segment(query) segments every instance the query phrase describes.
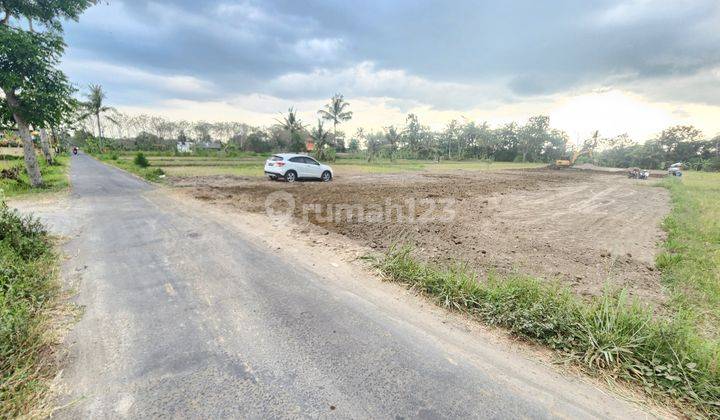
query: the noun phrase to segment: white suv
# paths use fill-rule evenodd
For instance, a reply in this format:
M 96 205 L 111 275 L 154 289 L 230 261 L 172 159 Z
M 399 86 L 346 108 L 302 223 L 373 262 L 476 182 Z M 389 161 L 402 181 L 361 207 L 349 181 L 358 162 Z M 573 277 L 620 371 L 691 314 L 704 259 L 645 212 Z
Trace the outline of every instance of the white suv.
M 279 178 L 283 178 L 288 182 L 293 182 L 299 179 L 319 179 L 325 182 L 331 181 L 333 177 L 332 167 L 320 163 L 314 159 L 305 155 L 285 153 L 281 154 L 272 155 L 265 163 L 264 172 L 271 180 L 275 180 Z

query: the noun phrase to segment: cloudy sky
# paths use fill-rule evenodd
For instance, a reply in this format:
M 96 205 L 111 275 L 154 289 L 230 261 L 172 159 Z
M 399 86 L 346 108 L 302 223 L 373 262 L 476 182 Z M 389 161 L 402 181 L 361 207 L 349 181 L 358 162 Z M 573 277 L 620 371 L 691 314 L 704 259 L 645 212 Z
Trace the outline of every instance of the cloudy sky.
M 262 1 L 167 1 L 111 0 L 87 10 L 79 22 L 66 25 L 68 50 L 62 67 L 82 90 L 88 83 L 101 83 L 108 92 L 108 102 L 129 113 L 152 113 L 175 119 L 236 120 L 258 125 L 271 124 L 280 112 L 294 105 L 308 124 L 316 118 L 316 112 L 334 92 L 343 92 L 356 116 L 345 128 L 377 128 L 402 122 L 409 111 L 419 115 L 421 122 L 438 129 L 453 118 L 487 121 L 495 125 L 539 114 L 549 115 L 554 126 L 566 130 L 575 140 L 598 128 L 607 136 L 627 132 L 642 141 L 671 124 L 694 124 L 710 135 L 720 132 L 720 0 L 490 0 L 414 1 L 366 0 L 361 2 L 276 0 Z

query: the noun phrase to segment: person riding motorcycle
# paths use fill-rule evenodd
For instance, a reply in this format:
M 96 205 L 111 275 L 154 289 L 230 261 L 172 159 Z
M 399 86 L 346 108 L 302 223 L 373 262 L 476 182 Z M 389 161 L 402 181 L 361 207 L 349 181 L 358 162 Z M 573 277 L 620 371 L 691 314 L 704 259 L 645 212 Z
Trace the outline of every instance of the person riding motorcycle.
M 74 155 L 77 155 L 78 153 L 78 149 L 77 147 L 73 147 L 72 151 Z

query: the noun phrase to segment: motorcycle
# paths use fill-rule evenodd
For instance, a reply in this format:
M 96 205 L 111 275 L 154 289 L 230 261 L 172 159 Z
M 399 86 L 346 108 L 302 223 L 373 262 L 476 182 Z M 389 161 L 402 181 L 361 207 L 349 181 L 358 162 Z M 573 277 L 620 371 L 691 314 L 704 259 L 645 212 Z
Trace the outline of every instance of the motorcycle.
M 640 180 L 648 179 L 650 175 L 649 171 L 645 170 L 641 170 L 638 168 L 631 168 L 628 172 L 628 178 L 637 179 L 642 179 Z

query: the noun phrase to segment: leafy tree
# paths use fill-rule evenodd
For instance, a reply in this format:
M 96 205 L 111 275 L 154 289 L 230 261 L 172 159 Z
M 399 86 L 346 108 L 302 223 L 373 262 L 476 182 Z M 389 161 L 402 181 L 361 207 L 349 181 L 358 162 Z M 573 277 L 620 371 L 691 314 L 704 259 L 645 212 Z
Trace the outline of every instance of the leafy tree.
M 407 115 L 406 120 L 406 126 L 403 132 L 403 136 L 405 137 L 405 141 L 412 155 L 416 155 L 419 149 L 420 143 L 422 139 L 422 134 L 423 128 L 420 124 L 417 115 L 412 113 Z
M 289 150 L 295 153 L 306 152 L 306 145 L 300 132 L 295 132 L 290 135 Z
M 684 126 L 678 125 L 662 131 L 657 140 L 658 145 L 662 148 L 665 153 L 665 158 L 668 162 L 672 161 L 675 162 L 689 159 L 697 154 L 697 145 L 702 139 L 702 132 L 692 126 Z
M 494 156 L 496 161 L 513 161 L 517 155 L 518 147 L 519 143 L 520 129 L 517 123 L 513 122 L 505 125 L 496 130 L 495 133 L 497 144 L 497 149 Z
M 208 142 L 212 140 L 211 134 L 212 128 L 212 124 L 204 121 L 199 121 L 193 125 L 193 130 L 196 136 L 197 141 L 202 142 Z
M 384 136 L 382 133 L 372 133 L 366 136 L 366 146 L 367 158 L 368 162 L 372 162 L 377 156 L 382 148 Z
M 101 122 L 101 114 L 111 111 L 116 111 L 111 107 L 103 105 L 106 95 L 101 85 L 90 84 L 88 94 L 86 94 L 86 101 L 82 102 L 82 106 L 86 112 L 81 116 L 82 119 L 94 116 L 98 132 L 98 138 L 100 142 L 100 147 L 103 148 L 103 134 Z M 115 122 L 112 118 L 109 120 Z
M 268 134 L 262 130 L 254 130 L 247 136 L 247 140 L 244 144 L 244 150 L 250 151 L 258 153 L 264 153 L 269 152 L 273 149 L 273 145 L 270 141 Z
M 358 139 L 356 138 L 352 138 L 349 143 L 348 147 L 348 151 L 353 154 L 355 154 L 359 151 L 360 147 L 360 143 Z
M 549 117 L 545 116 L 536 116 L 530 118 L 526 125 L 522 129 L 520 133 L 520 138 L 519 147 L 523 162 L 530 161 L 535 161 L 539 160 L 542 149 L 549 138 L 549 134 L 550 124 Z
M 349 149 L 351 153 L 358 153 L 360 149 L 365 142 L 365 137 L 366 137 L 364 129 L 360 127 L 356 131 L 355 135 L 351 140 L 349 145 Z
M 43 183 L 36 157 L 30 130 L 31 125 L 40 128 L 59 126 L 66 114 L 70 113 L 75 104 L 71 97 L 73 90 L 65 75 L 56 68 L 65 47 L 62 37 L 62 20 L 67 19 L 76 20 L 83 11 L 95 2 L 91 0 L 45 0 L 41 1 L 19 0 L 0 0 L 0 10 L 5 13 L 0 23 L 0 87 L 4 97 L 0 99 L 0 120 L 2 124 L 12 126 L 17 129 L 23 142 L 26 169 L 32 186 L 37 187 Z M 44 31 L 36 32 L 33 27 L 33 21 L 39 22 Z M 28 22 L 28 29 L 14 24 L 22 21 Z
M 137 150 L 160 150 L 164 149 L 162 139 L 152 133 L 142 132 L 137 135 L 134 141 Z
M 457 145 L 459 144 L 460 130 L 461 130 L 460 125 L 457 120 L 453 120 L 448 123 L 442 135 L 445 144 L 443 145 L 445 150 L 447 150 L 447 156 L 450 160 L 452 156 L 453 143 L 457 144 L 455 150 L 459 151 L 459 147 Z
M 566 133 L 560 130 L 551 129 L 548 134 L 541 153 L 542 160 L 549 163 L 561 158 L 566 154 L 567 146 L 569 142 L 569 139 Z
M 348 121 L 352 118 L 353 112 L 345 109 L 349 107 L 349 103 L 346 102 L 342 94 L 336 93 L 330 100 L 329 104 L 325 105 L 325 110 L 319 110 L 318 113 L 323 119 L 331 121 L 333 124 L 333 137 L 336 143 L 342 141 L 344 149 L 344 141 L 338 138 L 337 126 L 343 122 Z

